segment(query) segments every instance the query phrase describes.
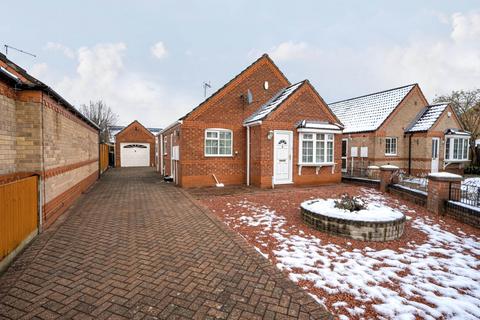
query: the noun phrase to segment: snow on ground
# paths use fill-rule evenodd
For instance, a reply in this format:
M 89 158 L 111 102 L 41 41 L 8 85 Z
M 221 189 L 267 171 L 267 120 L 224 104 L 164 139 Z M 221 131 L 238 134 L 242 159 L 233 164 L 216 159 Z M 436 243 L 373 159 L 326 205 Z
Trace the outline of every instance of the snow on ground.
M 281 210 L 237 196 L 236 201 L 230 201 L 219 216 L 231 227 L 256 246 L 257 250 L 288 274 L 290 278 L 326 304 L 331 311 L 342 319 L 362 318 L 395 319 L 437 319 L 441 318 L 458 319 L 480 319 L 480 236 L 463 232 L 461 226 L 454 232 L 445 227 L 443 220 L 435 220 L 424 214 L 418 214 L 407 205 L 403 204 L 398 207 L 407 217 L 411 230 L 405 234 L 423 234 L 417 242 L 411 237 L 396 245 L 367 243 L 362 245 L 355 241 L 341 242 L 318 231 L 310 231 L 296 219 L 297 224 L 289 222 L 290 216 Z M 370 189 L 361 189 L 367 200 L 383 203 L 387 199 L 380 193 Z M 285 210 L 292 205 L 284 196 L 277 200 Z
M 366 204 L 366 208 L 358 211 L 352 212 L 348 210 L 337 208 L 335 206 L 335 201 L 339 199 L 317 199 L 305 201 L 301 205 L 301 207 L 311 212 L 325 216 L 342 219 L 371 222 L 380 221 L 392 221 L 404 218 L 403 213 L 380 202 L 372 201 Z
M 464 185 L 479 187 L 480 189 L 480 177 L 473 177 L 471 178 L 467 178 L 461 183 Z

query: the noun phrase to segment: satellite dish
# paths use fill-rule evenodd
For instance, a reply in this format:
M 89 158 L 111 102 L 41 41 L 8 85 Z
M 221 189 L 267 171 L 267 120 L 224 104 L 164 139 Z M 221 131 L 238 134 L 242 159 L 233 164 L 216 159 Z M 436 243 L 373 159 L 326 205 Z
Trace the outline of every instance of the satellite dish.
M 251 91 L 250 90 L 249 88 L 247 91 L 247 103 L 250 104 L 253 102 L 253 95 Z

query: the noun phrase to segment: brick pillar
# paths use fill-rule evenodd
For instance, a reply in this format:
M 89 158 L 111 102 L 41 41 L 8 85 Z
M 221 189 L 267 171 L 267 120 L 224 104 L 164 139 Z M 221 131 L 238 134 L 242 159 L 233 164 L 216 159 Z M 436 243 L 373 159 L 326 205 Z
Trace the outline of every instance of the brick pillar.
M 428 175 L 428 185 L 427 192 L 428 190 L 427 201 L 427 209 L 432 212 L 438 214 L 444 212 L 444 208 L 445 202 L 449 200 L 450 185 L 455 185 L 460 186 L 462 180 L 462 176 L 450 173 L 443 172 L 439 173 L 432 173 Z
M 394 173 L 395 173 L 400 169 L 396 166 L 390 165 L 382 165 L 384 166 L 380 166 L 380 191 L 382 192 L 386 192 L 388 188 L 388 186 L 392 181 Z

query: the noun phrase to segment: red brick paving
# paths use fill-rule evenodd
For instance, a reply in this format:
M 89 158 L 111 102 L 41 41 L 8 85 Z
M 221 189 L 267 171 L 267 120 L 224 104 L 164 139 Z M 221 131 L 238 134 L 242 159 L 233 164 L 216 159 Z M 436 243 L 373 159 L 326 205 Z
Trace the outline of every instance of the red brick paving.
M 239 236 L 231 231 L 208 212 L 200 208 L 185 191 L 162 182 L 151 169 L 115 169 L 110 171 L 56 223 L 33 242 L 0 278 L 0 319 L 250 319 L 329 319 L 331 315 L 251 247 Z

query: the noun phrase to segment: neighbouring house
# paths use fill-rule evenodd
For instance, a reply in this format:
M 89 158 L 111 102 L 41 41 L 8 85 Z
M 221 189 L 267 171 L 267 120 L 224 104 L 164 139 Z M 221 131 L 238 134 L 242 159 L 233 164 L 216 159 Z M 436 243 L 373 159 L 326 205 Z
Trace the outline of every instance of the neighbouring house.
M 243 184 L 267 188 L 285 184 L 303 185 L 341 182 L 341 149 L 342 125 L 317 92 L 307 80 L 292 84 L 266 54 L 253 63 L 189 113 L 161 131 L 158 137 L 159 169 L 164 176 L 168 176 L 179 186 L 188 187 L 215 186 L 218 182 L 228 185 Z
M 124 127 L 116 126 L 109 127 L 115 146 L 115 167 L 130 167 L 155 166 L 155 133 L 159 132 L 160 128 L 146 128 L 139 122 L 136 120 Z
M 344 125 L 342 144 L 342 172 L 354 175 L 367 170 L 369 166 L 378 166 L 386 164 L 396 165 L 406 172 L 413 175 L 421 175 L 429 172 L 448 171 L 459 173 L 463 173 L 463 169 L 469 160 L 468 149 L 470 134 L 463 130 L 460 120 L 450 104 L 441 104 L 429 105 L 418 84 L 413 84 L 328 104 L 331 109 Z
M 13 182 L 31 174 L 36 174 L 40 177 L 39 190 L 39 206 L 41 213 L 40 225 L 47 227 L 68 208 L 79 195 L 97 180 L 99 173 L 99 128 L 76 109 L 54 90 L 32 76 L 1 53 L 0 55 L 0 183 Z

